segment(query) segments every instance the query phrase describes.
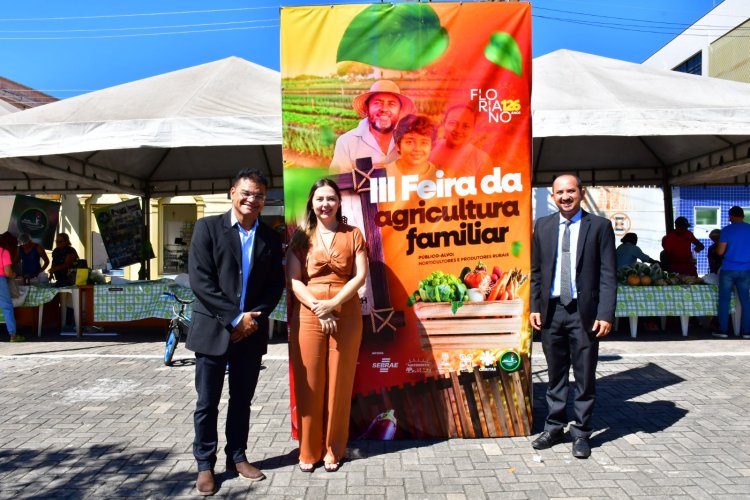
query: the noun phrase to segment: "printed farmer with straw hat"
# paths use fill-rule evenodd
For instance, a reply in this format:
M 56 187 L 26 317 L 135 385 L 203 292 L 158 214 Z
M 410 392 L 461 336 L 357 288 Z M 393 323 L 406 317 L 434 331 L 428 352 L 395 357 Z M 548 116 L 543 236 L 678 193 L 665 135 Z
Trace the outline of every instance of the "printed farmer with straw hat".
M 363 118 L 355 129 L 348 131 L 337 139 L 331 164 L 331 173 L 339 173 L 350 172 L 354 169 L 357 158 L 371 158 L 373 165 L 380 166 L 394 161 L 399 157 L 393 138 L 393 131 L 400 118 L 415 112 L 415 106 L 411 99 L 402 94 L 397 84 L 389 80 L 378 80 L 372 84 L 369 91 L 355 97 L 352 104 L 355 111 Z

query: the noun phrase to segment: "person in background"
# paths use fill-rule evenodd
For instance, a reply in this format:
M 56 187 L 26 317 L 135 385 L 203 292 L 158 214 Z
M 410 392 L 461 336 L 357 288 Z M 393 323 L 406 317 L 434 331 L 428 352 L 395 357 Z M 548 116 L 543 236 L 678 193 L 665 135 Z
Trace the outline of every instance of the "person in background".
M 10 336 L 10 342 L 21 342 L 26 339 L 17 333 L 9 281 L 15 278 L 15 274 L 12 268 L 13 259 L 17 244 L 15 238 L 11 233 L 7 232 L 0 236 L 0 309 L 3 311 L 6 327 Z
M 71 245 L 69 236 L 65 233 L 59 233 L 55 240 L 56 247 L 52 252 L 52 264 L 49 270 L 50 275 L 53 275 L 56 281 L 56 286 L 69 286 L 75 284 L 69 277 L 69 273 L 74 263 L 79 258 L 76 251 Z
M 637 260 L 648 263 L 659 263 L 659 261 L 651 258 L 647 255 L 637 246 L 638 238 L 637 234 L 632 232 L 624 235 L 621 239 L 621 245 L 618 246 L 616 250 L 617 260 L 617 268 L 628 267 L 633 266 Z
M 488 173 L 491 166 L 490 156 L 484 151 L 473 144 L 471 140 L 475 127 L 477 116 L 477 111 L 468 104 L 458 104 L 450 107 L 446 110 L 443 123 L 444 139 L 435 143 L 429 159 L 439 167 L 449 173 L 449 177 L 476 176 Z
M 28 233 L 20 233 L 18 240 L 18 251 L 17 260 L 20 264 L 21 274 L 26 280 L 33 278 L 46 269 L 50 262 L 49 258 L 44 248 L 39 244 L 33 241 Z
M 289 348 L 292 366 L 300 447 L 299 456 L 299 468 L 304 472 L 312 472 L 316 464 L 322 460 L 326 472 L 335 472 L 344 458 L 349 431 L 351 399 L 358 353 L 363 332 L 362 315 L 358 290 L 365 282 L 367 274 L 367 252 L 364 238 L 359 229 L 344 223 L 341 208 L 341 192 L 332 180 L 320 179 L 313 185 L 308 198 L 304 222 L 293 235 L 287 255 L 287 276 L 290 289 L 297 299 L 291 316 Z
M 668 271 L 690 276 L 698 276 L 696 262 L 693 256 L 693 250 L 698 253 L 704 249 L 704 245 L 688 229 L 690 225 L 687 218 L 681 216 L 676 218 L 674 223 L 675 229 L 667 234 L 662 240 L 664 260 L 666 261 Z
M 721 229 L 714 229 L 709 233 L 709 237 L 713 243 L 707 250 L 707 254 L 709 269 L 709 273 L 718 274 L 722 264 L 723 256 L 718 254 L 717 249 L 721 234 Z
M 730 224 L 721 230 L 720 240 L 717 246 L 717 254 L 723 256 L 723 260 L 719 274 L 719 285 L 718 308 L 719 331 L 711 333 L 716 337 L 721 338 L 728 338 L 729 316 L 729 308 L 732 290 L 735 287 L 742 309 L 740 333 L 744 339 L 750 339 L 750 224 L 744 222 L 744 210 L 738 206 L 734 206 L 729 209 L 729 216 Z
M 196 297 L 185 347 L 195 352 L 195 385 L 197 396 L 194 419 L 193 453 L 197 463 L 198 474 L 196 482 L 197 493 L 204 496 L 214 495 L 216 488 L 214 469 L 217 460 L 219 407 L 226 374 L 229 387 L 225 429 L 226 441 L 226 470 L 248 481 L 260 481 L 266 477 L 261 470 L 249 463 L 246 453 L 248 440 L 251 403 L 260 373 L 262 357 L 267 351 L 269 316 L 279 301 L 285 283 L 282 262 L 281 239 L 275 231 L 259 220 L 267 196 L 268 180 L 259 170 L 243 168 L 234 178 L 230 192 L 232 207 L 227 213 L 200 218 L 196 223 L 190 246 L 188 264 L 190 285 Z

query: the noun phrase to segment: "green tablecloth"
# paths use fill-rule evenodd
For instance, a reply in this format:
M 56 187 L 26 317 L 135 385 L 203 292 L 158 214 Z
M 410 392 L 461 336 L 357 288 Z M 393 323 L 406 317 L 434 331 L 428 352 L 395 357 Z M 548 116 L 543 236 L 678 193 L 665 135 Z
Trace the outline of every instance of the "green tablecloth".
M 165 292 L 172 293 L 184 300 L 191 300 L 195 298 L 191 289 L 177 285 L 173 280 L 160 280 L 156 281 L 146 281 L 115 285 L 99 285 L 94 287 L 94 322 L 114 322 L 129 321 L 153 317 L 168 319 L 174 315 L 174 308 L 177 302 L 171 298 L 162 296 Z M 286 299 L 284 294 L 276 308 L 271 315 L 272 319 L 286 321 Z M 186 313 L 190 315 L 190 305 Z
M 281 298 L 275 308 L 272 312 L 269 317 L 274 320 L 286 322 L 287 320 L 287 307 L 286 288 L 282 294 Z
M 718 289 L 716 285 L 703 285 L 647 286 L 632 287 L 628 286 L 617 286 L 617 298 L 616 317 L 655 316 L 715 316 L 717 312 Z
M 164 280 L 135 282 L 115 285 L 100 285 L 94 286 L 94 322 L 114 322 L 129 321 L 153 317 L 158 318 L 170 319 L 174 313 L 173 307 L 178 303 L 171 298 L 162 296 L 166 292 L 172 293 L 185 300 L 194 300 L 194 295 L 191 289 L 177 285 L 173 280 Z M 30 286 L 22 307 L 35 307 L 51 301 L 58 292 L 59 288 Z M 274 320 L 287 321 L 286 289 L 278 304 L 269 317 Z M 0 322 L 4 322 L 2 311 L 0 311 Z M 190 305 L 186 312 L 190 314 Z
M 22 305 L 17 307 L 36 307 L 51 301 L 58 292 L 58 289 L 53 287 L 30 286 L 21 288 L 28 289 L 25 299 Z M 0 322 L 4 322 L 5 320 L 1 309 L 0 312 Z
M 161 318 L 168 319 L 173 316 L 173 307 L 176 303 L 172 298 L 162 296 L 165 292 L 172 293 L 185 300 L 193 300 L 194 296 L 191 289 L 179 286 L 173 280 L 143 281 L 113 285 L 98 285 L 93 287 L 94 293 L 94 308 L 93 322 L 119 322 L 130 321 L 148 318 Z

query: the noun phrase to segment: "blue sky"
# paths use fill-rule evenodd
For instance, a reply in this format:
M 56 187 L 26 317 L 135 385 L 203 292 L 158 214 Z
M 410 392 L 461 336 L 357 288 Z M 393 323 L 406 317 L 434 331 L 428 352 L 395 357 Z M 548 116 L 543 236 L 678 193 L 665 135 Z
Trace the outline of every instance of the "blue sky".
M 279 6 L 350 3 L 372 3 L 367 1 L 273 0 L 219 0 L 211 3 L 200 0 L 132 0 L 128 2 L 105 2 L 98 0 L 29 0 L 22 2 L 5 2 L 0 16 L 0 75 L 58 97 L 63 98 L 231 56 L 238 56 L 275 69 L 279 68 Z M 720 0 L 535 0 L 532 4 L 534 57 L 565 47 L 566 48 L 636 62 L 642 61 L 712 8 Z

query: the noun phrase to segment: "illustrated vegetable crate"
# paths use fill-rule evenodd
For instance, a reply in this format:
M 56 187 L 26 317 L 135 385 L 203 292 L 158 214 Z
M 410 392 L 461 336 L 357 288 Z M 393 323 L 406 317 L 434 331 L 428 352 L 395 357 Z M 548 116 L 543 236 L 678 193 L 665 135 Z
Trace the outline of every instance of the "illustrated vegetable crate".
M 446 437 L 473 438 L 515 436 L 529 435 L 533 424 L 530 389 L 530 358 L 524 352 L 520 369 L 510 374 L 502 370 L 492 371 L 482 371 L 476 366 L 472 372 L 451 372 L 430 377 L 423 381 L 382 389 L 379 393 L 373 392 L 357 395 L 352 399 L 351 420 L 351 438 L 356 439 L 416 439 Z M 386 426 L 396 426 L 392 430 Z
M 518 348 L 520 341 L 520 331 L 522 327 L 523 301 L 518 299 L 515 300 L 475 302 L 466 302 L 457 309 L 455 315 L 451 310 L 451 302 L 417 302 L 413 307 L 418 320 L 418 327 L 422 349 L 426 350 L 449 349 L 492 349 Z

